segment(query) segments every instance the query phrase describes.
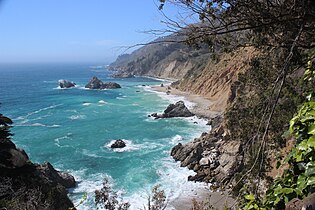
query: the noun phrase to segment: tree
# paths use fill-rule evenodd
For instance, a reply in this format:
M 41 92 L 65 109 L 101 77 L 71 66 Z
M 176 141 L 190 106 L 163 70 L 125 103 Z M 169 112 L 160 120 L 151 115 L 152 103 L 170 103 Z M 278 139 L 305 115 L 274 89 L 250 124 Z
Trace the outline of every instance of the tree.
M 0 116 L 0 139 L 7 139 L 14 134 L 10 133 L 11 124 L 13 123 L 11 119 L 7 117 L 2 115 L 1 113 Z
M 268 87 L 263 90 L 259 90 L 263 95 L 253 91 L 251 96 L 255 95 L 258 103 L 246 107 L 242 104 L 231 107 L 235 108 L 234 113 L 239 113 L 237 117 L 231 112 L 224 117 L 240 122 L 256 123 L 244 129 L 239 129 L 240 134 L 236 135 L 242 143 L 244 153 L 252 153 L 251 161 L 245 162 L 243 173 L 236 183 L 246 183 L 250 179 L 254 180 L 255 188 L 253 193 L 257 194 L 262 175 L 266 168 L 268 150 L 274 142 L 272 130 L 278 129 L 278 132 L 283 132 L 283 128 L 273 127 L 272 121 L 280 118 L 273 119 L 275 112 L 280 111 L 285 115 L 281 109 L 284 100 L 279 104 L 279 99 L 284 99 L 287 84 L 289 80 L 287 76 L 304 65 L 306 60 L 314 59 L 314 53 L 310 53 L 311 57 L 307 59 L 307 52 L 315 47 L 315 1 L 311 0 L 259 0 L 255 1 L 249 0 L 160 0 L 162 10 L 169 3 L 178 6 L 185 16 L 181 15 L 187 21 L 175 20 L 166 17 L 165 23 L 168 31 L 172 31 L 184 37 L 183 41 L 193 45 L 208 44 L 213 50 L 225 48 L 231 48 L 253 46 L 264 52 L 262 58 L 250 61 L 252 75 L 245 72 L 246 77 L 242 76 L 238 79 L 244 79 L 244 81 L 238 81 L 241 85 L 245 85 L 249 90 L 248 81 L 252 82 L 253 87 Z M 243 93 L 245 104 L 251 99 L 249 92 L 243 89 Z M 259 86 L 263 79 L 256 81 L 257 77 L 264 78 L 266 82 L 264 86 Z M 195 24 L 188 24 L 187 17 L 191 20 L 197 17 Z M 248 116 L 253 115 L 258 119 L 254 122 Z M 270 54 L 275 55 L 274 59 L 270 59 Z M 297 87 L 291 88 L 298 93 Z M 253 175 L 255 169 L 259 170 Z M 259 75 L 264 71 L 265 75 Z M 239 122 L 240 126 L 245 125 Z
M 219 39 L 221 44 L 231 45 L 231 43 L 222 39 L 223 35 L 232 35 L 237 38 L 233 44 L 250 45 L 256 44 L 263 45 L 290 48 L 300 30 L 302 30 L 295 47 L 310 48 L 315 47 L 313 39 L 315 22 L 315 2 L 311 0 L 260 0 L 256 1 L 246 0 L 160 0 L 161 4 L 160 9 L 167 3 L 175 4 L 180 10 L 185 12 L 185 21 L 181 20 L 172 20 L 168 18 L 164 21 L 170 31 L 187 35 L 185 40 L 189 43 L 207 43 L 211 45 L 214 43 L 215 39 Z M 197 24 L 187 24 L 187 18 L 193 19 L 197 16 L 200 22 Z M 179 33 L 177 29 L 182 29 Z

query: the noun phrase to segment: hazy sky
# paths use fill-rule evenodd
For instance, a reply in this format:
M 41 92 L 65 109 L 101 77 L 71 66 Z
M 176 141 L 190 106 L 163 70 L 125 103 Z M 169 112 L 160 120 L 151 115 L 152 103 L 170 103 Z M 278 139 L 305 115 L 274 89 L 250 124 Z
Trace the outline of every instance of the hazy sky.
M 157 0 L 46 0 L 0 0 L 0 62 L 92 62 L 107 63 L 113 61 L 117 56 L 123 52 L 120 46 L 128 46 L 139 43 L 147 42 L 153 39 L 152 35 L 145 34 L 139 32 L 150 29 L 157 29 L 165 26 L 160 23 L 162 17 L 157 8 L 156 4 Z M 169 6 L 167 13 L 172 15 L 172 8 Z

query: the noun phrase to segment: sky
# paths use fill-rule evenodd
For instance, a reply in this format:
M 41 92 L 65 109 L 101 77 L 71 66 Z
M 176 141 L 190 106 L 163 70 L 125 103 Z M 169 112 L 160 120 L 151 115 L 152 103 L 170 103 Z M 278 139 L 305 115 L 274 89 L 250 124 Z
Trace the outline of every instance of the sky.
M 163 18 L 157 7 L 157 0 L 59 0 L 0 0 L 0 63 L 15 62 L 89 62 L 108 63 L 114 61 L 118 55 L 123 53 L 127 49 L 122 47 L 151 41 L 156 37 L 142 32 L 151 29 L 160 29 L 166 27 L 160 22 Z M 175 8 L 169 7 L 164 8 L 164 12 L 171 17 L 176 13 Z

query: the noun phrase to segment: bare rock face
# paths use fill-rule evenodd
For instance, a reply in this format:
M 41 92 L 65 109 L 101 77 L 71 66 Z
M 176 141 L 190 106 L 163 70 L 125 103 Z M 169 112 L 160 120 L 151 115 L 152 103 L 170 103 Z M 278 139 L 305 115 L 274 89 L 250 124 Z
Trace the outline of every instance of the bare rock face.
M 67 173 L 62 172 L 55 170 L 53 166 L 48 162 L 46 162 L 42 164 L 37 166 L 37 169 L 43 174 L 41 175 L 47 178 L 52 182 L 59 183 L 66 188 L 70 188 L 75 187 L 76 182 L 73 176 Z
M 194 170 L 197 174 L 193 176 L 188 177 L 188 180 L 193 181 L 215 182 L 219 183 L 223 183 L 228 180 L 233 174 L 237 172 L 242 165 L 243 161 L 243 157 L 240 153 L 241 145 L 239 141 L 229 141 L 224 139 L 225 133 L 226 133 L 222 125 L 213 124 L 213 130 L 209 133 L 203 133 L 201 137 L 197 138 L 193 141 L 184 145 L 180 143 L 171 149 L 171 156 L 176 160 L 181 162 L 181 167 L 187 167 L 192 170 Z M 222 120 L 215 119 L 221 122 Z
M 73 82 L 71 82 L 67 80 L 61 80 L 57 81 L 59 82 L 59 87 L 62 88 L 68 88 L 75 87 L 76 84 Z
M 0 139 L 0 208 L 9 209 L 20 209 L 57 210 L 68 209 L 74 206 L 70 199 L 68 198 L 67 193 L 68 193 L 66 188 L 75 187 L 75 179 L 69 174 L 57 171 L 53 167 L 50 163 L 45 163 L 41 165 L 32 163 L 28 157 L 24 150 L 17 148 L 13 142 L 9 139 Z
M 0 139 L 0 167 L 10 169 L 14 169 L 22 167 L 26 165 L 29 159 L 27 155 L 24 150 L 18 149 L 13 142 L 7 139 Z
M 165 109 L 163 114 L 160 114 L 154 113 L 149 116 L 156 118 L 154 119 L 165 118 L 182 117 L 189 117 L 194 116 L 194 114 L 190 112 L 186 106 L 185 105 L 183 101 L 179 101 L 174 104 L 171 104 Z
M 94 76 L 85 87 L 85 88 L 94 89 L 112 89 L 121 88 L 121 87 L 118 83 L 112 82 L 105 82 L 105 83 L 100 80 L 96 77 Z

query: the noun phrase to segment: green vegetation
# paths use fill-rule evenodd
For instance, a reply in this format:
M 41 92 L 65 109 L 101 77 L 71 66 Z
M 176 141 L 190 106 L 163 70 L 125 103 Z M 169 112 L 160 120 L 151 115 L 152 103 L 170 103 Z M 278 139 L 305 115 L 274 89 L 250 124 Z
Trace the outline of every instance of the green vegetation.
M 11 119 L 7 117 L 2 115 L 1 113 L 0 116 L 0 139 L 7 139 L 14 134 L 10 133 L 11 124 L 13 123 Z
M 110 210 L 128 210 L 130 207 L 130 203 L 122 200 L 118 198 L 117 192 L 113 190 L 107 178 L 105 178 L 103 182 L 103 185 L 101 189 L 95 191 L 95 204 L 97 209 L 102 208 Z M 160 185 L 157 185 L 152 188 L 152 195 L 148 196 L 148 205 L 143 207 L 143 210 L 163 210 L 165 209 L 167 204 L 166 199 L 165 191 L 160 189 Z

